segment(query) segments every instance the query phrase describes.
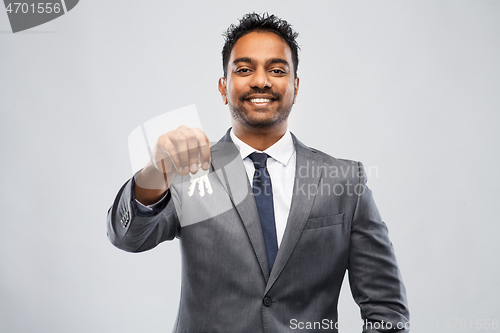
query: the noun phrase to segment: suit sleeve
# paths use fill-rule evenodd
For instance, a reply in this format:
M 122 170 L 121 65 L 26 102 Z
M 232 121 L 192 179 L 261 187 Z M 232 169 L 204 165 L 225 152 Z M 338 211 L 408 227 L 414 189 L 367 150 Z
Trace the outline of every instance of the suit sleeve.
M 397 263 L 393 247 L 389 239 L 387 226 L 382 220 L 374 201 L 371 190 L 366 186 L 366 176 L 362 164 L 358 162 L 359 180 L 355 193 L 357 201 L 352 221 L 350 251 L 348 267 L 351 290 L 354 299 L 360 308 L 364 324 L 363 333 L 386 332 L 409 332 L 409 314 L 405 289 Z
M 168 191 L 167 196 L 155 208 L 151 214 L 145 214 L 138 211 L 133 192 L 134 179 L 132 178 L 120 189 L 112 206 L 108 211 L 107 222 L 107 235 L 112 244 L 121 249 L 130 252 L 142 252 L 154 248 L 160 243 L 166 240 L 171 240 L 177 236 L 179 231 L 179 222 L 176 214 L 174 202 L 176 195 L 175 191 Z

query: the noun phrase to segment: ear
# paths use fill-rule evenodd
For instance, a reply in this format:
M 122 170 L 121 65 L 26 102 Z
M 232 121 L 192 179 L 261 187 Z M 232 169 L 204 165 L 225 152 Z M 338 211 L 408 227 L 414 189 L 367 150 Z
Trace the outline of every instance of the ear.
M 294 97 L 293 104 L 295 104 L 296 97 L 298 93 L 299 87 L 299 79 L 297 76 L 294 80 Z
M 226 91 L 226 79 L 223 77 L 221 77 L 218 82 L 218 89 L 222 97 L 222 98 L 224 105 L 226 105 L 228 104 L 227 100 Z

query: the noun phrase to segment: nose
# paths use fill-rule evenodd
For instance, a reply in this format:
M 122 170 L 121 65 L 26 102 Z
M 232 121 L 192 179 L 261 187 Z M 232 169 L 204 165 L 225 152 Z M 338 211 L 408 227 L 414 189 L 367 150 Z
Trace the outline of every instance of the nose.
M 262 89 L 268 87 L 266 88 L 271 88 L 272 84 L 269 78 L 265 69 L 257 69 L 252 75 L 252 79 L 250 83 L 252 87 L 253 88 L 257 88 Z

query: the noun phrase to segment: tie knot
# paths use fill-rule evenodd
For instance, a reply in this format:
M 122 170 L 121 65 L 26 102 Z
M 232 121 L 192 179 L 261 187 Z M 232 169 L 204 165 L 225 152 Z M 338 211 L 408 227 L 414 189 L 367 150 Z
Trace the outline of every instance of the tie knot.
M 256 169 L 264 168 L 266 167 L 268 155 L 266 153 L 262 153 L 254 152 L 248 156 L 253 162 Z

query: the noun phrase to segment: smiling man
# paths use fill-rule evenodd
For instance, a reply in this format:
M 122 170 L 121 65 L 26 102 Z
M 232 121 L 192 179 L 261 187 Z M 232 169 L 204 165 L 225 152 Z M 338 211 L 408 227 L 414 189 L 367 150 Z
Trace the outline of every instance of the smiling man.
M 222 52 L 224 75 L 217 86 L 224 102 L 231 111 L 232 127 L 218 143 L 211 148 L 202 130 L 182 126 L 161 136 L 155 148 L 153 161 L 123 186 L 108 214 L 108 236 L 114 245 L 126 251 L 139 252 L 151 249 L 163 241 L 179 237 L 182 253 L 182 290 L 178 316 L 174 332 L 306 332 L 338 331 L 337 305 L 341 284 L 347 270 L 353 297 L 360 307 L 364 332 L 402 332 L 408 330 L 409 316 L 404 288 L 386 226 L 382 221 L 366 183 L 366 177 L 361 163 L 337 159 L 304 145 L 288 130 L 287 121 L 299 89 L 297 35 L 288 23 L 272 15 L 246 14 L 238 25 L 231 25 L 226 34 L 226 41 Z M 214 195 L 202 196 L 189 193 L 189 175 L 207 171 Z

